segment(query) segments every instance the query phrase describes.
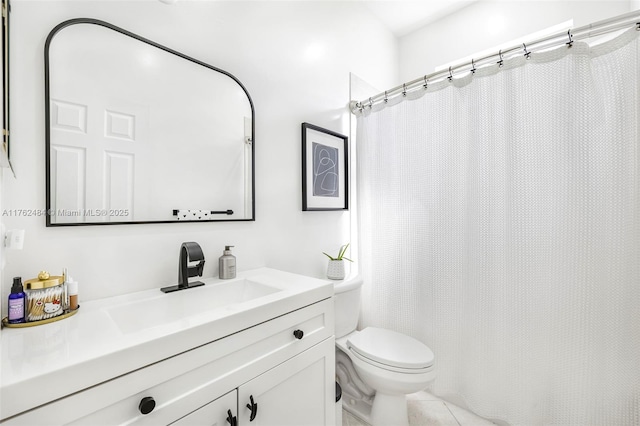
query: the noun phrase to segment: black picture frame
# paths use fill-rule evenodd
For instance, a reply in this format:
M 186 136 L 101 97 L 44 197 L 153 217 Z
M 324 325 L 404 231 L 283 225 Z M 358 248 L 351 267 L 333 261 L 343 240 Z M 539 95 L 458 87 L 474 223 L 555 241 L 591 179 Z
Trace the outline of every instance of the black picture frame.
M 348 210 L 349 187 L 348 146 L 348 137 L 333 131 L 305 122 L 301 124 L 302 136 L 302 211 L 321 211 Z

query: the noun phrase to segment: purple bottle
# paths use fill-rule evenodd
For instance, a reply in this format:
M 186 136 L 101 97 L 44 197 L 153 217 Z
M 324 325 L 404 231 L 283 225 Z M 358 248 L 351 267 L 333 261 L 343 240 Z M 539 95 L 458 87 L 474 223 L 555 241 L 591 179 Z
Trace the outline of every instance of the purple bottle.
M 8 322 L 13 324 L 26 322 L 25 317 L 26 295 L 23 290 L 21 279 L 21 277 L 14 277 L 11 291 L 8 302 L 9 306 L 8 318 Z

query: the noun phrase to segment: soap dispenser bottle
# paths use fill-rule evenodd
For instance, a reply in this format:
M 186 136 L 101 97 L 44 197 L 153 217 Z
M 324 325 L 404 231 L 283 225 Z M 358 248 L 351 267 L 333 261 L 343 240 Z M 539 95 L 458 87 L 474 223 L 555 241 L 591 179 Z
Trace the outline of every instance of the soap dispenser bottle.
M 226 246 L 222 256 L 219 259 L 219 279 L 231 279 L 236 277 L 236 260 L 235 256 L 231 254 L 231 250 L 230 249 L 235 246 Z
M 16 323 L 22 323 L 26 322 L 25 314 L 26 304 L 26 295 L 24 292 L 21 277 L 14 277 L 10 295 L 8 301 L 8 322 L 13 324 Z

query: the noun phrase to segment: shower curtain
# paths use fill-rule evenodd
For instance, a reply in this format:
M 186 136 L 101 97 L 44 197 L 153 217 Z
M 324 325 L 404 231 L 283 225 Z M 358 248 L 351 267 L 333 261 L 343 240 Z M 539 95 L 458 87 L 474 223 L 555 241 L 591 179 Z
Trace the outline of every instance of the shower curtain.
M 438 376 L 431 389 L 439 396 L 460 398 L 478 415 L 519 425 L 640 425 L 640 68 L 639 32 L 632 30 L 597 46 L 579 43 L 505 61 L 503 66 L 490 66 L 451 81 L 446 80 L 380 105 L 374 105 L 358 114 L 357 141 L 357 188 L 359 219 L 360 269 L 365 281 L 361 326 L 381 326 L 411 335 L 428 345 L 435 353 Z

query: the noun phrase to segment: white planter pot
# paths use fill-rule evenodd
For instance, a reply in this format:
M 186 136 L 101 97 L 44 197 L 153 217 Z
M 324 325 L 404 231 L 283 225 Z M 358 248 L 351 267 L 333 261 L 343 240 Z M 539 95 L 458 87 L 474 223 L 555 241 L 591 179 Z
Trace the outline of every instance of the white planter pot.
M 329 260 L 327 272 L 327 278 L 335 280 L 341 280 L 345 278 L 345 269 L 343 260 Z

